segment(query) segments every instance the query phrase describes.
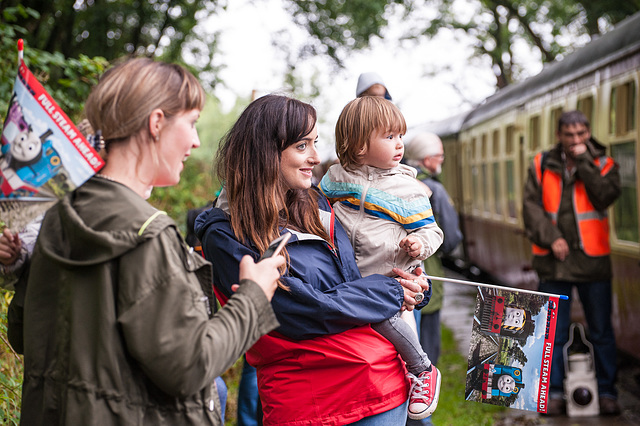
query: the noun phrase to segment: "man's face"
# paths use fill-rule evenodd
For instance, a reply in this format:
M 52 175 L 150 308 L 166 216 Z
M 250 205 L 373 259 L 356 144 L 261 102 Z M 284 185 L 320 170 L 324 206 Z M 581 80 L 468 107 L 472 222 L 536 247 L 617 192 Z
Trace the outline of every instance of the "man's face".
M 423 166 L 433 175 L 437 175 L 441 174 L 442 170 L 442 165 L 444 161 L 444 152 L 442 143 L 438 144 L 437 154 L 426 156 L 423 160 Z
M 591 136 L 590 130 L 583 124 L 571 124 L 562 126 L 560 130 L 557 134 L 558 139 L 561 144 L 566 155 L 571 158 L 574 158 L 578 155 L 586 151 L 586 142 Z

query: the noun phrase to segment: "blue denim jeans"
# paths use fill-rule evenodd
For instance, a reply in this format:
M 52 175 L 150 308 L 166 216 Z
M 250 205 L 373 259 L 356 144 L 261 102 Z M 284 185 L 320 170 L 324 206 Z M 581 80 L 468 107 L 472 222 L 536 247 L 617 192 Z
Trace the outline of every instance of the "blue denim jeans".
M 588 340 L 593 346 L 599 395 L 608 397 L 617 398 L 617 391 L 615 387 L 617 371 L 617 352 L 614 333 L 611 320 L 612 308 L 612 302 L 611 281 L 605 281 L 576 283 L 556 281 L 544 281 L 540 283 L 539 290 L 545 292 L 568 295 L 569 299 L 559 301 L 551 374 L 551 396 L 563 394 L 563 381 L 565 374 L 563 348 L 569 339 L 570 317 L 570 307 L 572 295 L 572 286 L 576 286 L 580 300 L 584 309 L 584 313 L 588 328 Z
M 227 398 L 227 394 L 228 390 L 226 384 L 222 378 L 219 376 L 215 378 L 217 390 L 221 405 L 221 409 L 222 425 L 225 421 L 225 414 Z
M 353 426 L 404 426 L 407 416 L 408 400 L 397 407 L 382 413 L 364 418 L 349 425 Z
M 421 345 L 423 349 L 428 355 L 432 363 L 437 366 L 441 348 L 441 333 L 440 310 L 429 314 L 422 313 L 418 310 L 413 310 L 417 313 L 416 318 L 418 333 Z
M 244 362 L 239 385 L 238 398 L 238 426 L 257 426 L 263 423 L 257 417 L 262 415 L 262 411 L 258 407 L 260 403 L 259 398 L 257 380 L 257 374 L 256 369 L 247 363 L 244 357 Z

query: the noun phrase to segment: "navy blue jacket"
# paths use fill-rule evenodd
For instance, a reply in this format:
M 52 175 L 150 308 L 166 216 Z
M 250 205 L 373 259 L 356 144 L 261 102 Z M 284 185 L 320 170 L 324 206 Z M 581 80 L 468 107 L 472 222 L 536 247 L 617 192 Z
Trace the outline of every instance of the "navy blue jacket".
M 325 197 L 320 195 L 319 201 L 321 216 L 333 222 L 337 252 L 333 252 L 327 242 L 316 236 L 288 230 L 293 234 L 287 246 L 290 258 L 290 264 L 282 280 L 289 290 L 278 289 L 272 301 L 276 316 L 281 325 L 276 331 L 290 338 L 298 340 L 311 338 L 323 335 L 340 333 L 354 327 L 382 321 L 391 317 L 400 309 L 404 296 L 403 288 L 395 279 L 377 274 L 362 278 L 356 264 L 353 250 L 345 231 L 331 214 L 331 209 Z M 227 213 L 219 208 L 213 208 L 202 213 L 196 220 L 195 231 L 203 246 L 205 258 L 212 261 L 214 273 L 213 277 L 214 285 L 228 298 L 231 294 L 231 285 L 238 282 L 238 267 L 240 259 L 247 254 L 257 260 L 260 256 L 257 250 L 249 241 L 242 244 L 237 241 L 232 231 Z M 419 307 L 425 305 L 431 294 L 430 289 L 425 295 L 425 300 Z

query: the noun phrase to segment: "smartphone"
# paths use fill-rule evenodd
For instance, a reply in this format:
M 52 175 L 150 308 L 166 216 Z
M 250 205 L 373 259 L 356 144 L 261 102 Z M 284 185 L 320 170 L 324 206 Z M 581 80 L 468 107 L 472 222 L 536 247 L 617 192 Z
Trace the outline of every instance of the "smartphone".
M 278 255 L 291 237 L 291 233 L 287 232 L 286 233 L 275 239 L 270 243 L 267 249 L 264 253 L 260 258 L 259 261 L 269 257 Z

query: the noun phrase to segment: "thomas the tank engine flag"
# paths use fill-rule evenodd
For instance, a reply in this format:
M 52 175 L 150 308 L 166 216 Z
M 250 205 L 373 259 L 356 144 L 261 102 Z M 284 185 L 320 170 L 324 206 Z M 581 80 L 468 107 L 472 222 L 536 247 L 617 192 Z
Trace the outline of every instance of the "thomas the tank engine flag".
M 18 40 L 19 62 L 18 72 L 2 132 L 0 158 L 0 210 L 3 214 L 3 220 L 12 228 L 19 229 L 63 195 L 84 183 L 104 165 L 102 158 L 37 80 L 27 67 L 23 58 L 23 40 Z
M 514 408 L 545 413 L 550 381 L 551 362 L 554 342 L 558 302 L 558 296 L 513 290 L 478 287 L 478 292 L 468 360 L 468 366 L 465 396 L 467 400 L 475 401 Z

